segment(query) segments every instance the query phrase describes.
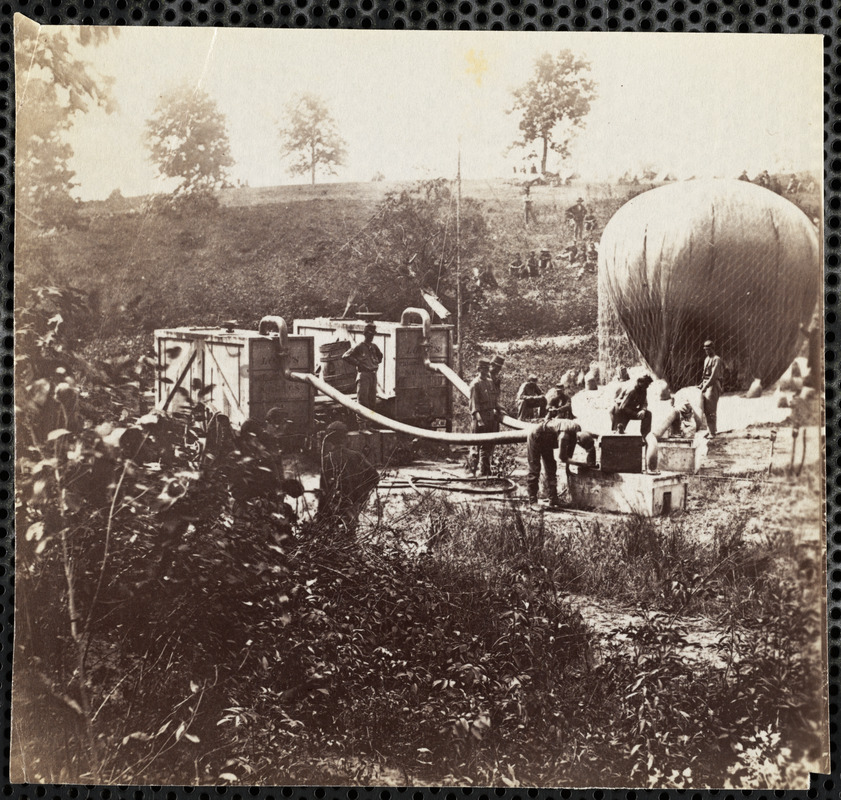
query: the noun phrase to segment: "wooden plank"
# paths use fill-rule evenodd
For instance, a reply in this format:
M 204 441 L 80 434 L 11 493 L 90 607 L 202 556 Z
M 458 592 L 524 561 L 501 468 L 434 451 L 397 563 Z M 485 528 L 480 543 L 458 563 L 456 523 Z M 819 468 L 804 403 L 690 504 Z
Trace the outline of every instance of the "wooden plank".
M 445 321 L 449 319 L 452 316 L 450 311 L 441 303 L 437 296 L 429 292 L 424 291 L 422 294 L 424 300 L 431 310 L 441 319 Z
M 180 387 L 181 383 L 190 370 L 201 346 L 199 341 L 194 341 L 188 349 L 189 355 L 184 366 L 180 371 L 178 377 L 174 382 L 162 406 L 162 410 L 166 410 Z M 190 395 L 190 389 L 187 389 L 188 398 Z

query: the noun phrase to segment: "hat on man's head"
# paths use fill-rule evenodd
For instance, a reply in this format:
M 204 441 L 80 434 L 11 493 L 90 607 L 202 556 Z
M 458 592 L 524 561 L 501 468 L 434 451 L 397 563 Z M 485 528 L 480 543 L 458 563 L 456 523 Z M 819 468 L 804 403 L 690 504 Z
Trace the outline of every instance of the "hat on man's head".
M 368 323 L 364 326 L 363 331 L 363 333 L 376 333 L 376 326 L 372 323 Z
M 532 382 L 536 383 L 538 379 L 537 375 L 531 374 L 527 376 L 527 382 Z
M 647 385 L 653 384 L 653 378 L 648 374 L 644 374 L 637 379 L 637 383 L 644 383 Z
M 500 367 L 504 365 L 505 361 L 504 357 L 499 355 L 495 355 L 490 363 L 493 365 L 500 366 Z
M 584 202 L 584 198 L 583 197 L 579 197 L 577 201 L 578 202 Z
M 481 368 L 482 367 L 484 366 L 489 368 L 491 363 L 489 359 L 485 358 L 479 358 L 477 362 L 477 366 Z
M 347 425 L 340 421 L 334 421 L 327 426 L 326 433 L 335 433 L 346 434 L 348 433 L 348 429 Z
M 714 347 L 714 342 L 711 340 L 706 340 L 703 345 L 703 347 Z

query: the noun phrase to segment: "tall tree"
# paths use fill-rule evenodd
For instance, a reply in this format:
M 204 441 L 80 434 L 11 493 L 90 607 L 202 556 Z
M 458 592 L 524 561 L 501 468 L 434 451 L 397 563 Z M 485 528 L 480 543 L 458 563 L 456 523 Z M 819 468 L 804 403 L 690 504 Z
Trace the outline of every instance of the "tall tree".
M 84 26 L 64 28 L 43 27 L 17 13 L 15 17 L 15 58 L 17 85 L 16 154 L 16 207 L 24 230 L 29 225 L 46 228 L 73 223 L 77 207 L 70 191 L 75 187 L 74 172 L 68 164 L 74 152 L 66 137 L 76 117 L 89 111 L 92 106 L 100 107 L 110 113 L 117 108 L 110 91 L 114 79 L 98 74 L 89 62 L 79 56 L 82 49 L 101 44 L 118 33 L 117 29 Z
M 521 113 L 519 128 L 522 137 L 514 143 L 513 147 L 527 147 L 538 140 L 542 143 L 541 172 L 545 173 L 548 153 L 550 149 L 564 159 L 568 156 L 570 143 L 577 130 L 583 127 L 592 101 L 596 95 L 596 83 L 589 78 L 590 63 L 565 48 L 555 57 L 545 52 L 536 60 L 532 76 L 525 85 L 514 91 L 514 104 L 509 113 Z
M 286 109 L 288 121 L 286 126 L 280 129 L 281 151 L 284 156 L 293 159 L 288 169 L 292 175 L 301 175 L 310 174 L 312 186 L 315 184 L 316 171 L 320 168 L 327 174 L 335 176 L 338 166 L 344 164 L 346 156 L 346 143 L 339 133 L 337 124 L 324 101 L 313 94 L 301 94 L 289 103 Z
M 151 118 L 146 123 L 146 145 L 160 177 L 178 181 L 171 197 L 176 204 L 184 203 L 213 205 L 217 202 L 215 192 L 228 184 L 228 172 L 234 161 L 231 155 L 226 119 L 213 98 L 204 90 L 188 84 L 183 84 L 162 95 Z

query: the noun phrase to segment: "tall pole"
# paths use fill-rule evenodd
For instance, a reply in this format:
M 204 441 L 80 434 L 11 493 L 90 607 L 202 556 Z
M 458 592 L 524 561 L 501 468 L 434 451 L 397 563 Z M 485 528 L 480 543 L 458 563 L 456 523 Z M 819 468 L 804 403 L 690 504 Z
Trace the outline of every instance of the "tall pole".
M 457 169 L 457 194 L 456 217 L 456 265 L 457 287 L 457 336 L 456 340 L 457 348 L 457 367 L 459 375 L 463 375 L 462 334 L 462 289 L 460 255 L 460 217 L 461 195 L 461 138 L 459 135 L 458 144 Z

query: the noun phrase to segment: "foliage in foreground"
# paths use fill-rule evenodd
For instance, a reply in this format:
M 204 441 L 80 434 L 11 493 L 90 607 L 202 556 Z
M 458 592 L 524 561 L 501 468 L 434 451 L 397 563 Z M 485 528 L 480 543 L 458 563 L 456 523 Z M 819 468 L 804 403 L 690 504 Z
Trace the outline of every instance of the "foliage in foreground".
M 639 518 L 600 527 L 573 521 L 557 535 L 509 505 L 477 515 L 475 507 L 423 495 L 395 522 L 375 502 L 357 540 L 335 528 L 292 524 L 278 491 L 257 492 L 266 466 L 241 444 L 228 461 L 198 461 L 193 420 L 143 414 L 133 404 L 145 373 L 135 363 L 85 364 L 67 353 L 75 297 L 44 290 L 20 333 L 36 360 L 20 370 L 16 667 L 13 778 L 51 782 L 232 783 L 311 783 L 360 782 L 514 784 L 781 785 L 798 775 L 817 738 L 808 715 L 816 706 L 813 599 L 797 568 L 797 551 L 784 541 L 747 542 L 737 521 L 704 544 L 693 538 L 688 517 L 660 526 Z M 587 603 L 616 599 L 627 605 L 627 620 L 606 634 L 588 617 Z M 700 613 L 716 624 L 707 642 L 699 641 L 693 618 Z

